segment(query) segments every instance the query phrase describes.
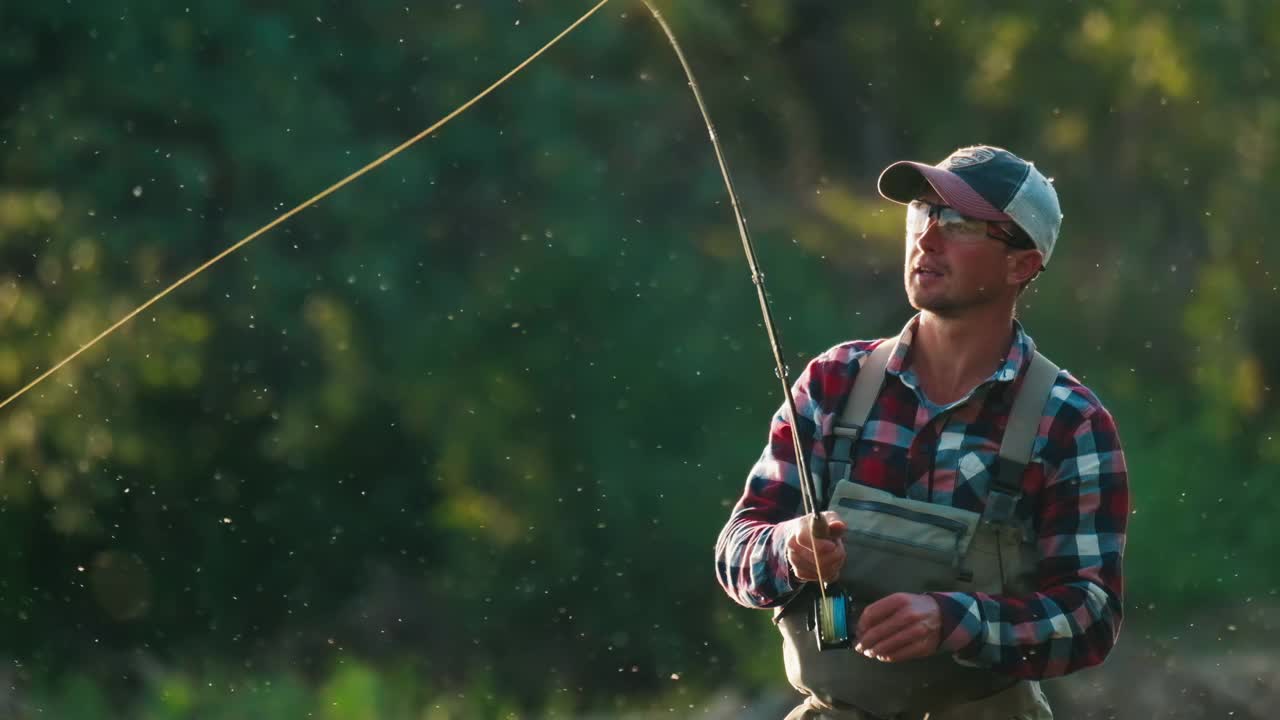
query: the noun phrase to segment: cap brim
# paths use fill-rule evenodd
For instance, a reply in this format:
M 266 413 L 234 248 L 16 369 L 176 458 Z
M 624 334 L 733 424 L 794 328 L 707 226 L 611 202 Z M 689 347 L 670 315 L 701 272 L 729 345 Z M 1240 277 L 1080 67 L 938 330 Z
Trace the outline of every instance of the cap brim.
M 930 186 L 946 204 L 966 216 L 982 220 L 997 221 L 1012 221 L 1010 216 L 996 208 L 972 188 L 959 176 L 951 171 L 922 163 L 910 161 L 898 161 L 886 168 L 878 180 L 878 190 L 883 197 L 899 203 L 906 204 L 916 199 Z

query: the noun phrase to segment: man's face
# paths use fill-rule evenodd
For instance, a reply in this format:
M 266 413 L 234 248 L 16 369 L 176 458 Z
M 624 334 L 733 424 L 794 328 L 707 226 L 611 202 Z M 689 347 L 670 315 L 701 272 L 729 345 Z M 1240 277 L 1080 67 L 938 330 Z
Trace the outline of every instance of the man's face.
M 969 310 L 1004 300 L 1006 295 L 1017 291 L 1008 284 L 1008 252 L 1005 244 L 985 234 L 985 224 L 980 224 L 981 230 L 973 233 L 958 234 L 941 230 L 936 218 L 931 218 L 922 233 L 917 234 L 907 229 L 905 247 L 904 282 L 909 302 L 914 308 L 946 317 L 958 316 Z M 919 196 L 920 200 L 935 205 L 943 204 L 935 192 L 930 191 Z

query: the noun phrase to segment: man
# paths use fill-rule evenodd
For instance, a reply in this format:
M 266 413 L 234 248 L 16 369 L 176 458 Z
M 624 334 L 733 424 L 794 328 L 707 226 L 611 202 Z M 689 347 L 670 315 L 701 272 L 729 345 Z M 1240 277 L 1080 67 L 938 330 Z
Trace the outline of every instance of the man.
M 767 445 L 716 544 L 717 577 L 731 598 L 749 608 L 774 608 L 783 633 L 789 679 L 808 697 L 788 718 L 871 720 L 886 718 L 957 720 L 1053 717 L 1036 682 L 1101 663 L 1117 638 L 1122 616 L 1122 565 L 1129 500 L 1126 467 L 1113 419 L 1089 388 L 1037 355 L 1032 340 L 1015 318 L 1017 297 L 1051 259 L 1062 219 L 1054 187 L 1033 165 L 1001 148 L 983 146 L 960 149 L 936 166 L 912 162 L 893 163 L 880 175 L 879 190 L 885 198 L 908 206 L 904 280 L 908 300 L 918 312 L 896 339 L 845 342 L 813 359 L 794 385 L 798 432 L 819 499 L 828 526 L 824 537 L 814 533 L 803 509 L 789 415 L 784 404 L 773 420 Z M 849 648 L 821 650 L 798 635 L 822 616 L 813 607 L 819 578 L 831 585 L 823 597 L 850 587 Z M 955 569 L 920 560 L 915 534 L 957 527 Z M 849 421 L 854 432 L 834 432 L 854 410 L 847 398 L 860 380 L 872 387 L 864 417 Z M 1027 447 L 1006 471 L 1005 435 L 1016 426 L 1024 427 Z M 923 568 L 933 580 L 897 580 L 899 571 Z M 925 523 L 886 543 L 883 536 L 921 517 Z M 1032 366 L 1043 367 L 1039 389 L 1023 392 Z M 1026 553 L 1021 585 L 1014 576 L 1019 546 Z M 874 354 L 882 358 L 880 368 L 858 377 Z M 1012 409 L 1022 393 L 1032 411 Z M 948 586 L 937 584 L 938 568 L 947 569 Z M 995 580 L 973 580 L 992 566 Z

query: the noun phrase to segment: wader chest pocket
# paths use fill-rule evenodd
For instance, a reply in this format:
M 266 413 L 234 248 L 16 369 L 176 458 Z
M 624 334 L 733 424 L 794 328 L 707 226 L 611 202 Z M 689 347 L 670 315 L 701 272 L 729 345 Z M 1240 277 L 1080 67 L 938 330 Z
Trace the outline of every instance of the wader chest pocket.
M 896 497 L 886 492 L 849 483 L 840 483 L 831 506 L 848 525 L 844 536 L 847 558 L 839 580 L 854 598 L 870 601 L 896 592 L 956 591 L 958 583 L 969 580 L 964 560 L 980 518 L 977 514 L 951 507 Z

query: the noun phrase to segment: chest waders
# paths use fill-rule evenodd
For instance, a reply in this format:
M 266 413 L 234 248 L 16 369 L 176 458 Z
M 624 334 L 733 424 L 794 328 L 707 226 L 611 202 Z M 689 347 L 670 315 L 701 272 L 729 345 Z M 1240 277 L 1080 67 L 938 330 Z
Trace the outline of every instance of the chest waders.
M 836 426 L 829 474 L 834 483 L 827 507 L 837 513 L 849 526 L 843 538 L 848 554 L 837 583 L 827 590 L 827 604 L 845 617 L 822 621 L 822 604 L 812 582 L 775 613 L 774 619 L 781 633 L 788 679 L 825 718 L 848 718 L 951 717 L 945 710 L 970 704 L 981 712 L 963 717 L 1013 718 L 1045 707 L 1036 684 L 957 662 L 948 652 L 900 663 L 879 662 L 848 649 L 863 608 L 893 593 L 945 592 L 1022 593 L 1034 591 L 1036 548 L 1030 530 L 1019 523 L 1014 511 L 1021 494 L 1021 476 L 1029 461 L 1036 432 L 1059 369 L 1037 352 L 1014 402 L 982 514 L 948 506 L 899 497 L 852 481 L 854 450 L 884 381 L 886 366 L 895 344 L 887 341 L 875 348 L 859 372 L 842 416 Z M 842 627 L 847 628 L 846 637 L 830 636 Z

